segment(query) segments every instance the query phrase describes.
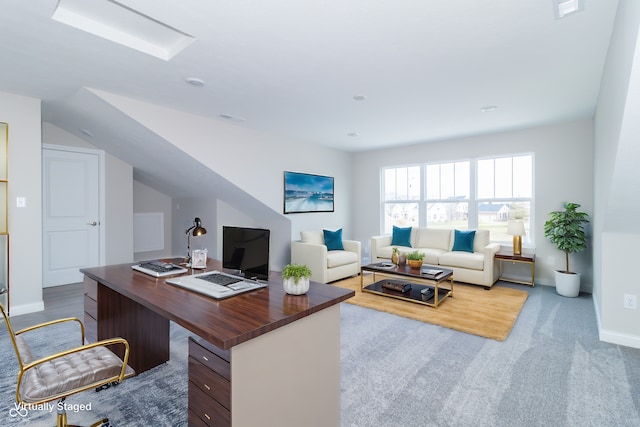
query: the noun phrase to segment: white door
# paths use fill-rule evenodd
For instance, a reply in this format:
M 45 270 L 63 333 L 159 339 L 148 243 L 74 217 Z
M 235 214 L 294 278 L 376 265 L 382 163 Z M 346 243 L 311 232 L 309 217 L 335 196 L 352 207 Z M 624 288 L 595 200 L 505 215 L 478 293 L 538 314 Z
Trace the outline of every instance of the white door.
M 98 266 L 100 258 L 100 158 L 99 154 L 85 151 L 72 151 L 44 148 L 42 165 L 43 188 L 43 286 L 47 287 L 79 282 L 83 281 L 83 275 L 79 272 L 79 268 Z

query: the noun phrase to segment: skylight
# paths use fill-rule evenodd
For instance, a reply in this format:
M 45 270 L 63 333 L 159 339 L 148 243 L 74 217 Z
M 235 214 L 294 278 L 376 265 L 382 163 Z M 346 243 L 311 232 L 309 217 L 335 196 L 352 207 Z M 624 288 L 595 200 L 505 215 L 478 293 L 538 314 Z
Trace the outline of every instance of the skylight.
M 193 37 L 119 3 L 113 0 L 108 0 L 99 2 L 82 0 L 60 0 L 52 16 L 54 20 L 95 35 L 164 60 L 168 61 L 194 41 Z

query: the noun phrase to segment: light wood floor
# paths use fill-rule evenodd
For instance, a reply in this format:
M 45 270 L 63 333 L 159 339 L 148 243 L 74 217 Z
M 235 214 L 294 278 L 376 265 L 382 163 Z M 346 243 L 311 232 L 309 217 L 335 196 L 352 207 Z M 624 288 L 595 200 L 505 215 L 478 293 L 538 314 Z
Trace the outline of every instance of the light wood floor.
M 43 295 L 45 310 L 43 311 L 16 316 L 11 316 L 11 323 L 15 330 L 39 323 L 60 318 L 69 317 L 77 317 L 83 320 L 83 283 L 72 284 L 45 288 L 43 290 Z

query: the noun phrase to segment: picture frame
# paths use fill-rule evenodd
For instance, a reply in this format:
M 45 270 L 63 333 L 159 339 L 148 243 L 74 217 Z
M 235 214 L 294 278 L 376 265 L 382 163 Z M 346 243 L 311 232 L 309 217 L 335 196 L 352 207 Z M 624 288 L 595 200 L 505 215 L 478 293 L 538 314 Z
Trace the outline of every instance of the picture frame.
M 320 175 L 297 172 L 284 171 L 284 205 L 283 210 L 284 214 L 320 212 L 334 212 L 334 178 L 329 176 Z

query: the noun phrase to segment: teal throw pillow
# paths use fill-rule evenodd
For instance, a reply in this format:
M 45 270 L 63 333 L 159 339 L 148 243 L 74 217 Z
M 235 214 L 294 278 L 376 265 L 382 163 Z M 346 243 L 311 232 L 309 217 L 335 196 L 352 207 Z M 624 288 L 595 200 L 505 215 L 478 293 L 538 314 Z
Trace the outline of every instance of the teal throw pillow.
M 393 226 L 392 235 L 392 239 L 391 246 L 399 246 L 412 247 L 410 242 L 412 227 L 406 227 L 404 228 Z
M 466 231 L 456 229 L 454 237 L 454 243 L 452 251 L 457 251 L 474 252 L 473 245 L 474 247 L 475 230 L 464 230 Z
M 342 229 L 334 231 L 327 230 L 323 230 L 324 236 L 324 241 L 328 251 L 337 250 L 344 250 L 342 239 Z

